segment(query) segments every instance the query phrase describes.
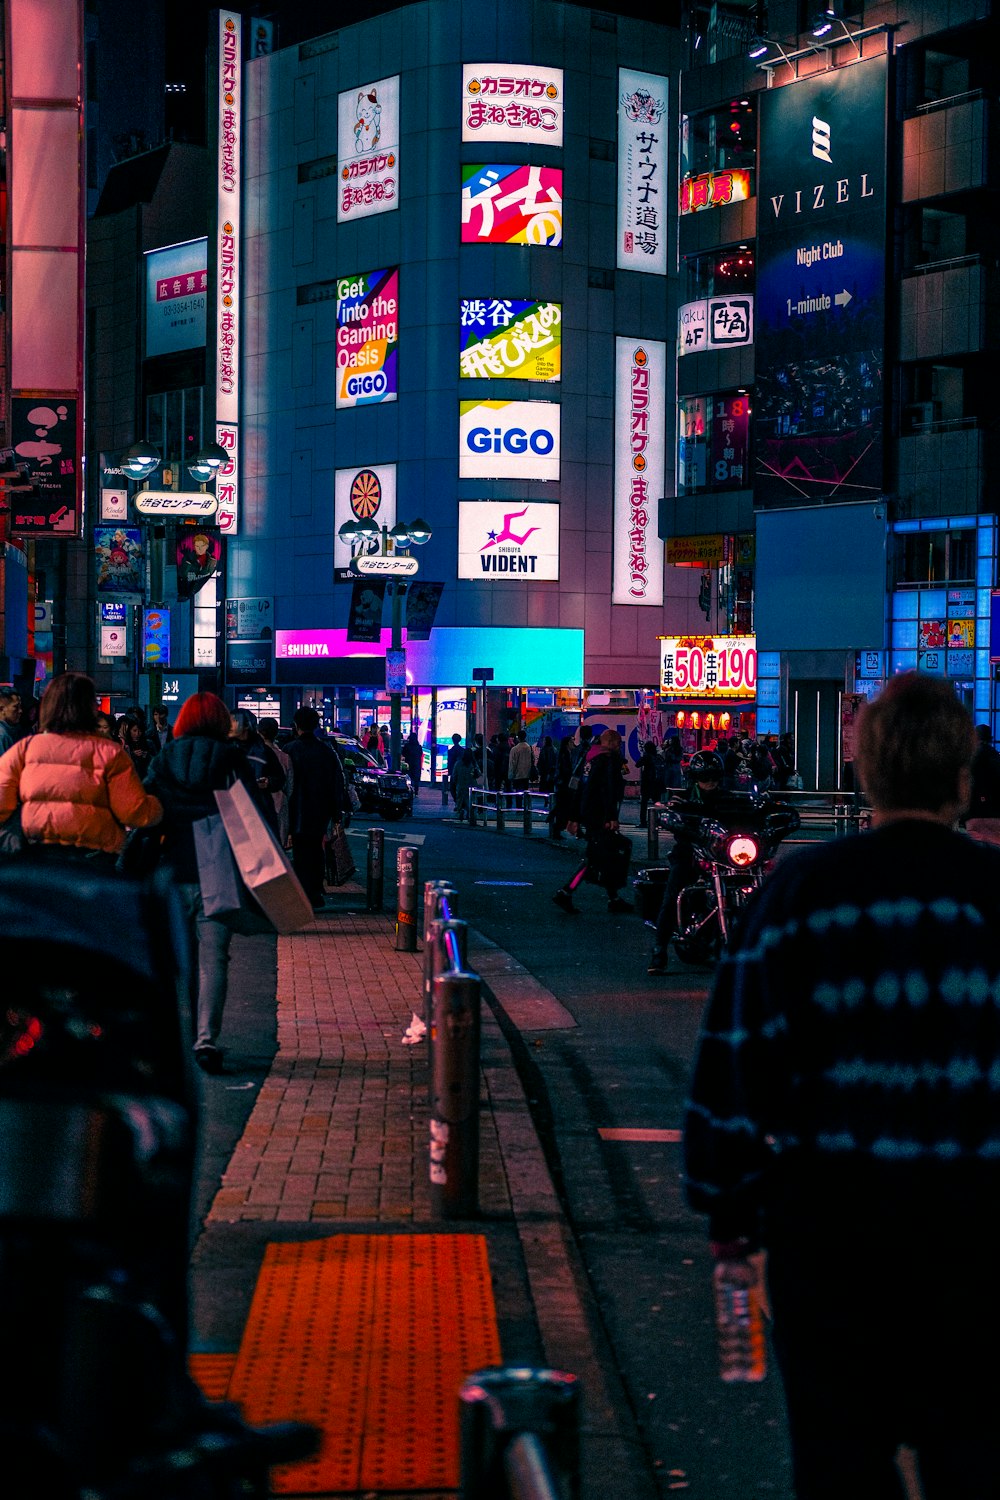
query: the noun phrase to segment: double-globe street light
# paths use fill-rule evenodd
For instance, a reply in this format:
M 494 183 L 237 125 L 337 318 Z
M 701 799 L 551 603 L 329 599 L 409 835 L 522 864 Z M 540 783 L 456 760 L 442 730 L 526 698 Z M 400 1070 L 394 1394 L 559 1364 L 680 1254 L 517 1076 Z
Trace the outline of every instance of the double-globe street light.
M 426 545 L 432 534 L 431 527 L 419 517 L 410 522 L 398 522 L 391 528 L 380 526 L 371 518 L 348 521 L 337 530 L 341 540 L 350 545 L 352 553 L 350 571 L 360 577 L 373 576 L 388 579 L 391 604 L 391 645 L 393 669 L 389 674 L 390 720 L 390 753 L 393 770 L 399 770 L 401 762 L 401 710 L 400 667 L 402 655 L 402 603 L 407 586 L 404 580 L 418 572 L 417 560 L 409 555 L 409 547 Z

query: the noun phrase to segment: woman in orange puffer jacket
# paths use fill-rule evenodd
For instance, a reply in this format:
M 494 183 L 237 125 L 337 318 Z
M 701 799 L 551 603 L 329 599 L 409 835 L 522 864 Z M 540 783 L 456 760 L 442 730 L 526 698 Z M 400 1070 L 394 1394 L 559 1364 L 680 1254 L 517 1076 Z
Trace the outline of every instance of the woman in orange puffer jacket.
M 160 801 L 145 792 L 125 748 L 97 732 L 95 684 L 82 673 L 67 672 L 54 677 L 41 700 L 38 733 L 17 742 L 0 760 L 0 827 L 20 806 L 21 824 L 29 855 L 40 858 L 89 859 L 104 869 L 113 869 L 129 828 L 156 825 L 164 815 Z

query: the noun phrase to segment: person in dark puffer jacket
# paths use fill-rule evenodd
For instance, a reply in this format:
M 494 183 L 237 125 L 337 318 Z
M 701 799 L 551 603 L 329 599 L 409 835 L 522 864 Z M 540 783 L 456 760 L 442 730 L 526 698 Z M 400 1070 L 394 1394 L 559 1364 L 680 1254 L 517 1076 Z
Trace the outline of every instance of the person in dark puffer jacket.
M 231 930 L 203 912 L 193 829 L 195 823 L 218 812 L 214 794 L 240 780 L 255 798 L 258 793 L 245 757 L 237 743 L 229 739 L 232 718 L 225 704 L 213 693 L 199 691 L 184 703 L 176 720 L 173 737 L 152 761 L 145 783 L 164 806 L 162 861 L 171 868 L 198 949 L 197 992 L 191 1008 L 195 1018 L 194 1057 L 205 1072 L 220 1073 L 224 1054 L 218 1044 L 226 996 Z

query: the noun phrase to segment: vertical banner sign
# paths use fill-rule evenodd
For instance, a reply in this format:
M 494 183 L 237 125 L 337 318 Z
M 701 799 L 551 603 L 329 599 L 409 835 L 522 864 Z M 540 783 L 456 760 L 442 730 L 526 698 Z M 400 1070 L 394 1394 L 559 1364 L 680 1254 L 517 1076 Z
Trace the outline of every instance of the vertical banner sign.
M 398 392 L 398 361 L 399 276 L 398 267 L 338 279 L 336 307 L 336 358 L 337 366 L 336 407 L 345 408 L 396 401 Z
M 338 156 L 341 180 L 337 217 L 340 223 L 394 210 L 398 207 L 399 173 L 399 79 L 397 75 L 339 93 L 338 99 Z
M 386 585 L 385 579 L 358 579 L 353 583 L 346 639 L 353 642 L 379 642 L 381 637 L 381 625 Z
M 658 500 L 663 496 L 665 473 L 666 377 L 666 347 L 665 343 L 619 337 L 616 341 L 613 604 L 663 605 L 663 547 L 657 535 Z
M 547 144 L 559 147 L 563 146 L 563 73 L 561 69 L 490 63 L 464 65 L 462 141 L 501 140 Z
M 667 175 L 668 123 L 666 117 L 668 82 L 667 77 L 623 68 L 618 70 L 618 155 L 617 268 L 666 275 L 668 205 L 671 199 Z
M 756 390 L 753 410 L 756 505 L 854 500 L 880 493 L 883 485 L 883 391 L 885 288 L 887 58 L 882 55 L 761 93 L 756 298 Z
M 227 460 L 219 468 L 216 479 L 217 514 L 216 518 L 220 531 L 224 534 L 235 535 L 239 515 L 238 458 L 238 428 L 236 424 L 216 423 L 216 441 L 227 453 Z
M 215 332 L 216 350 L 216 407 L 217 439 L 232 455 L 231 492 L 224 507 L 220 500 L 218 523 L 222 533 L 233 535 L 238 531 L 238 510 L 235 477 L 239 413 L 239 337 L 242 162 L 241 158 L 242 86 L 241 17 L 235 13 L 219 11 L 217 180 L 218 192 L 215 257 L 216 285 Z

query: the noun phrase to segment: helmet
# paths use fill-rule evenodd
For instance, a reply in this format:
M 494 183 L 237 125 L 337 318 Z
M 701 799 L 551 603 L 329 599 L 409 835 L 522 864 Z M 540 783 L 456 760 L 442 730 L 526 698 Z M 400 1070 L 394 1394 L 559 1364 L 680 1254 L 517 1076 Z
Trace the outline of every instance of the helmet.
M 713 751 L 697 751 L 690 759 L 687 770 L 688 777 L 692 780 L 715 780 L 721 782 L 724 776 L 724 763 L 721 756 Z

